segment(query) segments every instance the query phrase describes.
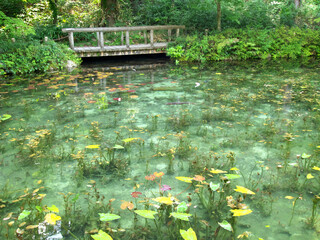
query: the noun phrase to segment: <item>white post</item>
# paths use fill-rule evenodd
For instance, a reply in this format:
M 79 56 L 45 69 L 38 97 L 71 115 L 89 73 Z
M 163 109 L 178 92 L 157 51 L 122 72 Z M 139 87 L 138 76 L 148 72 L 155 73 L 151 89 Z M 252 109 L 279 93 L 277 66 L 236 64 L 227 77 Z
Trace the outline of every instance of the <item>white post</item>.
M 168 30 L 168 42 L 172 41 L 171 40 L 171 31 L 173 30 L 169 29 Z
M 73 51 L 74 49 L 74 39 L 73 32 L 69 32 L 69 39 L 70 47 Z
M 126 47 L 129 48 L 130 48 L 129 36 L 129 32 L 127 29 L 126 34 Z
M 153 35 L 154 31 L 152 30 L 150 30 L 150 43 L 153 48 L 154 44 L 154 33 Z
M 101 50 L 104 50 L 104 37 L 103 32 L 100 32 L 100 46 Z

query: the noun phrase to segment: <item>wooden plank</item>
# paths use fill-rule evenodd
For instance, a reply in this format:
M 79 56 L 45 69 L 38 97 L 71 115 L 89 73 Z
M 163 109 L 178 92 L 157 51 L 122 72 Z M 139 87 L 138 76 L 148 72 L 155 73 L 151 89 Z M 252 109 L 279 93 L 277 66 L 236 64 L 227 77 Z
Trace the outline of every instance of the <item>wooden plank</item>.
M 183 29 L 186 27 L 183 25 L 165 25 L 161 26 L 144 26 L 124 27 L 106 27 L 86 28 L 66 28 L 62 29 L 62 32 L 113 32 L 130 31 L 134 31 L 153 30 L 159 30 L 172 29 L 176 29 L 181 28 L 179 29 Z
M 126 51 L 128 50 L 127 46 L 124 46 L 118 45 L 116 46 L 104 46 L 104 50 L 102 51 L 100 47 L 75 47 L 74 50 L 75 52 L 108 52 L 117 51 L 121 52 Z M 164 49 L 167 47 L 168 43 L 154 43 L 154 44 L 153 48 L 150 44 L 142 44 L 130 45 L 130 50 L 135 50 L 133 51 L 140 50 L 147 50 Z

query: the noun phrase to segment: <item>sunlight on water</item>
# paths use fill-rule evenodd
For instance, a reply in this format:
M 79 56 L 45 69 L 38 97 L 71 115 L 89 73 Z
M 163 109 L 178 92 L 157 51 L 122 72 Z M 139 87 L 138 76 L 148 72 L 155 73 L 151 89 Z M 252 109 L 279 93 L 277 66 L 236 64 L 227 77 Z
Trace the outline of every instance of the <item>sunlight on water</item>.
M 0 96 L 0 187 L 1 239 L 14 239 L 16 235 L 25 239 L 93 239 L 89 236 L 102 230 L 108 233 L 115 239 L 180 239 L 180 230 L 192 227 L 199 239 L 246 239 L 247 234 L 250 239 L 319 239 L 320 223 L 318 216 L 320 169 L 319 159 L 320 151 L 319 127 L 320 123 L 320 96 L 319 68 L 306 68 L 294 63 L 276 66 L 255 64 L 240 65 L 222 64 L 204 69 L 151 63 L 146 65 L 86 68 L 72 74 L 55 73 L 51 75 L 10 78 L 1 81 Z M 111 221 L 103 219 L 103 213 L 112 213 L 122 217 Z M 156 221 L 145 216 L 146 212 L 133 212 L 145 209 L 152 210 Z

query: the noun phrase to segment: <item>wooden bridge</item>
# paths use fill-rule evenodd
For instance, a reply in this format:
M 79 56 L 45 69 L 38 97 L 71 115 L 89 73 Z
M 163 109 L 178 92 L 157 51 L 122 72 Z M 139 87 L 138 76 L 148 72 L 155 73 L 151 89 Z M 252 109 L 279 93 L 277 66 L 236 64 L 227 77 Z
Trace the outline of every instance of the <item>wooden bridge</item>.
M 69 35 L 70 48 L 76 52 L 80 57 L 114 56 L 132 55 L 149 54 L 165 53 L 169 42 L 173 40 L 174 37 L 178 37 L 181 29 L 185 29 L 185 26 L 179 25 L 167 25 L 165 26 L 146 26 L 124 27 L 112 27 L 90 28 L 66 28 L 62 29 L 63 32 L 67 32 Z M 92 33 L 96 33 L 97 39 L 97 46 L 75 46 L 75 38 L 74 33 L 85 33 L 83 32 Z M 118 41 L 121 40 L 121 45 L 107 45 L 104 37 L 106 33 L 113 34 L 112 38 L 120 38 Z M 134 32 L 132 31 L 138 32 L 141 37 L 143 32 L 143 43 L 132 43 L 134 39 L 130 39 L 130 32 Z M 167 35 L 164 37 L 154 33 L 154 31 L 163 31 L 167 31 Z M 121 36 L 119 33 L 117 37 L 117 33 L 121 32 Z M 175 32 L 175 36 L 171 33 Z

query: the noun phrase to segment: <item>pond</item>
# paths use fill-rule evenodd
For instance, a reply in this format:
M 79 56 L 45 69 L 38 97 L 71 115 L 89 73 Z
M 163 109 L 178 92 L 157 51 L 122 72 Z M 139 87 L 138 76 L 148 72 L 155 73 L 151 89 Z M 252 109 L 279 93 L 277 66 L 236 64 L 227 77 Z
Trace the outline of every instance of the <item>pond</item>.
M 194 231 L 198 239 L 319 239 L 320 224 L 318 207 L 320 202 L 320 137 L 319 133 L 320 119 L 320 69 L 318 63 L 280 62 L 219 63 L 212 66 L 175 66 L 168 62 L 155 61 L 132 64 L 116 65 L 100 63 L 96 65 L 85 66 L 71 73 L 59 73 L 2 79 L 0 91 L 0 183 L 0 234 L 2 239 L 111 239 L 103 236 L 101 230 L 116 239 L 184 239 L 195 239 L 194 235 L 187 238 Z

